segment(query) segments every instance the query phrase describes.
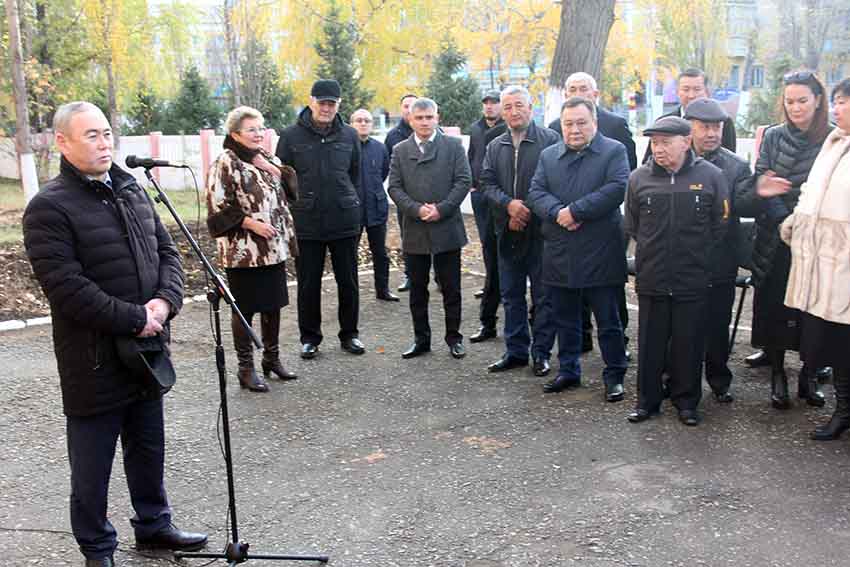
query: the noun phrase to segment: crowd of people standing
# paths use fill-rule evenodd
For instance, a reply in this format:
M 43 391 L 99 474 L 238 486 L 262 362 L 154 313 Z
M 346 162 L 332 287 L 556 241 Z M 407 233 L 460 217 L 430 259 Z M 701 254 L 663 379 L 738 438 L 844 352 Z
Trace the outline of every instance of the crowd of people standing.
M 471 190 L 487 273 L 474 343 L 496 338 L 498 303 L 504 305 L 504 354 L 487 368 L 493 374 L 531 367 L 536 377 L 551 374 L 550 355 L 558 340 L 558 369 L 542 390 L 553 395 L 582 385 L 581 353 L 593 348 L 588 336 L 595 318 L 607 402 L 625 399 L 624 377 L 631 357 L 626 336 L 627 245 L 633 239 L 635 288 L 638 300 L 637 403 L 627 417 L 634 424 L 653 418 L 668 398 L 685 426 L 699 425 L 703 371 L 717 403 L 730 403 L 729 330 L 736 274 L 745 262 L 755 285 L 752 364 L 771 366 L 771 405 L 781 411 L 791 406 L 784 354 L 796 350 L 802 361 L 797 396 L 818 408 L 826 403 L 818 377 L 832 374 L 836 404 L 831 420 L 811 433 L 814 440 L 836 439 L 850 427 L 850 113 L 850 78 L 837 84 L 829 94 L 815 74 L 804 70 L 785 75 L 780 102 L 785 121 L 766 129 L 754 170 L 734 153 L 735 140 L 729 116 L 709 95 L 704 73 L 690 68 L 679 76 L 680 106 L 643 131 L 651 140 L 644 164 L 637 165 L 633 138 L 625 120 L 599 107 L 595 78 L 580 72 L 567 78 L 559 120 L 546 128 L 533 123 L 533 97 L 517 85 L 483 95 L 483 118 L 473 126 L 469 149 L 440 130 L 438 102 L 410 94 L 401 99 L 403 119 L 382 144 L 370 138 L 373 118 L 364 108 L 353 112 L 347 125 L 337 111 L 343 95 L 336 80 L 317 80 L 296 123 L 282 132 L 274 155 L 263 149 L 264 118 L 257 110 L 241 106 L 228 113 L 224 150 L 214 163 L 206 189 L 209 232 L 217 238 L 219 260 L 248 323 L 259 312 L 263 347 L 260 375 L 255 370 L 250 336 L 237 319 L 232 320 L 240 386 L 255 392 L 268 392 L 270 378 L 296 379 L 282 362 L 279 344 L 281 309 L 288 304 L 285 262 L 296 263 L 297 311 L 302 359 L 317 358 L 322 340 L 322 278 L 328 254 L 337 288 L 340 348 L 356 356 L 367 351 L 359 336 L 358 247 L 364 230 L 372 250 L 376 298 L 393 303 L 386 246 L 387 193 L 397 206 L 406 273 L 399 291 L 408 291 L 414 342 L 400 355 L 407 360 L 432 351 L 428 289 L 433 268 L 442 298 L 449 355 L 460 360 L 466 354 L 461 327 L 461 250 L 468 241 L 460 206 Z M 71 468 L 71 524 L 88 567 L 112 567 L 118 534 L 107 518 L 107 491 L 117 439 L 121 436 L 126 476 L 136 514 L 132 523 L 140 547 L 197 550 L 207 545 L 207 535 L 176 529 L 163 484 L 164 436 L 162 397 L 175 379 L 168 348 L 169 322 L 182 307 L 183 275 L 178 252 L 149 199 L 132 177 L 112 162 L 112 131 L 103 113 L 89 102 L 70 102 L 58 110 L 54 121 L 62 171 L 30 202 L 24 215 L 24 242 L 34 272 L 51 305 Z M 739 216 L 755 218 L 756 234 L 751 259 L 739 259 Z

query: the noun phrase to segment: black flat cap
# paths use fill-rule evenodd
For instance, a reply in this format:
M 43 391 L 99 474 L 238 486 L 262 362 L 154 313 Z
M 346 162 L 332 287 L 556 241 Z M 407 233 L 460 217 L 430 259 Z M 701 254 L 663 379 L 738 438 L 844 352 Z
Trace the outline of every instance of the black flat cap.
M 310 95 L 319 101 L 328 100 L 332 100 L 339 101 L 341 98 L 341 91 L 339 83 L 335 80 L 318 80 L 313 84 Z
M 691 132 L 691 125 L 687 120 L 674 116 L 666 116 L 658 119 L 651 127 L 644 130 L 644 136 L 659 135 L 667 135 L 688 136 Z
M 500 91 L 497 89 L 490 89 L 485 91 L 482 97 L 482 102 L 487 102 L 485 101 L 492 100 L 498 103 L 500 100 Z
M 728 115 L 719 103 L 713 99 L 703 98 L 692 101 L 685 109 L 684 118 L 688 120 L 699 120 L 703 122 L 724 122 L 728 117 Z

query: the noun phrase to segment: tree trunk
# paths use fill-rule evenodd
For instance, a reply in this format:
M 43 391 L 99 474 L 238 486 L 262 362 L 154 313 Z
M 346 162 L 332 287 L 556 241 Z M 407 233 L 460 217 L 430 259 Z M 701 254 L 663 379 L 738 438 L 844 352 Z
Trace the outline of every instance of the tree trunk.
M 241 84 L 239 68 L 239 43 L 233 28 L 232 15 L 234 7 L 234 0 L 224 0 L 223 8 L 225 46 L 227 51 L 228 71 L 231 87 L 231 107 L 235 107 L 242 104 Z
M 601 77 L 602 64 L 610 30 L 614 21 L 615 0 L 562 0 L 560 28 L 555 50 L 549 82 L 552 88 L 561 88 L 569 75 L 575 72 L 583 71 L 598 79 Z
M 16 148 L 18 153 L 22 184 L 27 202 L 38 192 L 38 180 L 30 138 L 28 110 L 28 98 L 23 69 L 23 63 L 17 0 L 5 0 L 6 15 L 9 31 L 8 49 L 12 68 L 13 96 L 15 101 L 16 117 Z
M 113 140 L 115 150 L 118 150 L 120 146 L 120 116 L 117 105 L 117 94 L 116 79 L 114 71 L 111 42 L 111 29 L 117 14 L 116 6 L 114 0 L 103 0 L 104 16 L 103 35 L 104 45 L 106 46 L 104 63 L 107 76 L 107 102 L 109 115 L 109 119 L 112 130 Z

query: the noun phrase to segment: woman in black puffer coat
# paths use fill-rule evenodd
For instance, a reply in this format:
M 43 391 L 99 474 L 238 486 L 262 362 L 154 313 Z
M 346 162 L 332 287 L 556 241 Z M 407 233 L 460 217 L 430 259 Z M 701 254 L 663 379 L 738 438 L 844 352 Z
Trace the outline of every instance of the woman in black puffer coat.
M 783 304 L 791 261 L 790 250 L 780 239 L 779 226 L 796 206 L 802 186 L 824 141 L 831 129 L 828 117 L 828 103 L 823 86 L 812 72 L 802 71 L 786 74 L 781 100 L 785 121 L 765 131 L 755 168 L 753 180 L 741 194 L 736 196 L 736 205 L 740 216 L 755 217 L 757 230 L 752 259 L 754 290 L 752 345 L 764 349 L 770 362 L 772 373 L 772 405 L 778 409 L 788 409 L 790 405 L 787 377 L 784 368 L 785 350 L 799 351 L 800 335 L 800 312 Z M 798 397 L 806 399 L 808 404 L 820 407 L 825 403 L 816 378 L 815 369 L 804 365 L 798 378 Z

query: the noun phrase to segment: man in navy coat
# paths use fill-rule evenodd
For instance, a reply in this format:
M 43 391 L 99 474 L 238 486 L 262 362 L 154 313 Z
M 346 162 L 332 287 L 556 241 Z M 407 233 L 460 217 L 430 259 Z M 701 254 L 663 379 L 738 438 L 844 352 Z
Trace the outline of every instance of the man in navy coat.
M 372 114 L 367 109 L 358 109 L 350 116 L 350 123 L 357 131 L 361 144 L 361 151 L 359 195 L 362 209 L 362 225 L 366 232 L 372 257 L 376 298 L 380 300 L 395 302 L 399 301 L 398 297 L 389 291 L 389 259 L 386 248 L 387 221 L 389 208 L 387 195 L 382 184 L 389 173 L 389 153 L 384 145 L 370 137 L 374 120 Z
M 621 401 L 624 397 L 623 380 L 627 366 L 623 333 L 618 311 L 618 301 L 627 273 L 620 207 L 624 200 L 629 174 L 629 166 L 624 145 L 598 133 L 596 105 L 592 100 L 573 96 L 565 102 L 560 115 L 564 141 L 544 150 L 532 181 L 529 196 L 532 211 L 542 219 L 544 243 L 543 264 L 543 280 L 553 312 L 552 316 L 559 338 L 559 370 L 556 378 L 544 386 L 545 393 L 557 392 L 581 385 L 580 357 L 582 344 L 582 298 L 587 298 L 597 322 L 599 343 L 605 365 L 603 374 L 608 402 Z

